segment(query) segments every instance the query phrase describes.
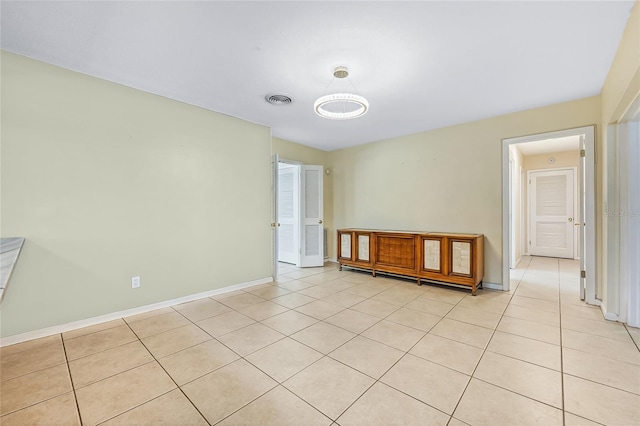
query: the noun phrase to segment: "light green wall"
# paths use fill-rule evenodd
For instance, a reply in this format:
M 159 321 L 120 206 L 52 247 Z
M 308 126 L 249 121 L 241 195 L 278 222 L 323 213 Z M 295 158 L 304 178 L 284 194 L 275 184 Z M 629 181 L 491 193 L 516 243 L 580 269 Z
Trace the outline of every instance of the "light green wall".
M 323 165 L 327 170 L 328 164 L 328 152 L 316 149 L 289 141 L 273 137 L 272 140 L 272 154 L 278 154 L 281 159 L 299 162 L 303 164 L 312 165 Z M 335 229 L 333 226 L 333 179 L 330 169 L 330 175 L 324 174 L 323 187 L 324 226 L 328 229 L 328 239 L 327 244 L 329 248 L 329 259 L 335 259 Z
M 1 179 L 1 236 L 26 236 L 26 242 L 1 306 L 2 337 L 184 296 L 270 276 L 270 129 L 12 54 L 2 52 Z M 131 290 L 130 279 L 140 274 L 142 287 Z
M 600 97 L 579 100 L 392 139 L 331 152 L 328 161 L 333 170 L 334 224 L 336 228 L 353 227 L 448 232 L 462 232 L 483 233 L 485 237 L 485 281 L 502 284 L 502 139 L 597 124 L 600 116 Z

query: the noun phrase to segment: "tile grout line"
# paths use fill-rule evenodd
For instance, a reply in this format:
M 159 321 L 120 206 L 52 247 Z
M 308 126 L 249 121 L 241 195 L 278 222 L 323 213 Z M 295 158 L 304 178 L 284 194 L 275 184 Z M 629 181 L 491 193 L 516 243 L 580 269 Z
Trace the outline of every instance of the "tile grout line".
M 375 317 L 379 320 L 377 321 L 376 322 L 359 333 L 354 333 L 355 335 L 350 339 L 346 341 L 342 344 L 331 351 L 330 353 L 345 345 L 368 330 L 381 322 L 386 320 L 402 326 L 407 327 L 414 329 L 415 328 L 399 323 L 394 322 L 396 321 L 388 320 L 387 318 L 402 309 L 408 309 L 413 311 L 413 309 L 409 308 L 405 306 L 418 298 L 424 296 L 424 292 L 423 294 L 417 296 L 400 306 L 393 304 L 396 308 L 395 310 L 384 317 L 383 318 L 377 317 Z M 427 331 L 422 330 L 418 329 L 415 329 L 425 333 L 423 337 L 422 337 L 410 348 L 406 351 L 403 351 L 404 353 L 399 359 L 380 376 L 380 378 L 383 376 L 401 360 L 415 347 L 424 337 L 425 336 L 429 334 L 433 328 L 437 326 L 446 316 L 453 309 L 461 303 L 464 299 L 464 297 L 461 299 L 455 304 L 453 306 L 447 313 L 441 316 L 440 317 L 438 321 Z M 178 313 L 189 321 L 189 324 L 192 324 L 204 331 L 207 335 L 211 336 L 213 340 L 218 342 L 222 345 L 238 355 L 240 359 L 242 359 L 249 363 L 249 364 L 253 365 L 247 358 L 245 357 L 251 355 L 249 354 L 245 355 L 247 356 L 242 356 L 238 354 L 226 345 L 218 340 L 217 338 L 211 335 L 200 327 L 200 326 L 193 321 L 188 318 L 183 314 L 179 311 L 178 311 L 173 307 L 171 307 L 174 311 Z M 294 394 L 295 395 L 308 405 L 312 407 L 316 410 L 318 411 L 319 410 L 302 398 L 298 397 L 297 395 L 287 388 L 281 383 L 274 379 L 274 381 L 278 384 L 266 392 L 260 395 L 250 402 L 244 405 L 237 410 L 230 414 L 231 415 L 245 407 L 264 395 L 269 392 L 276 388 L 278 386 L 282 386 L 290 392 Z M 318 321 L 317 322 L 293 333 L 291 334 L 294 334 L 307 328 L 311 327 L 319 322 L 323 322 L 327 324 L 336 326 L 337 327 L 342 329 L 342 327 L 332 324 L 328 323 L 326 320 L 346 310 L 353 308 L 353 306 L 358 305 L 356 304 L 353 305 L 349 307 L 346 307 L 338 305 L 342 308 L 342 310 L 326 318 L 319 320 L 318 319 L 313 317 L 311 317 Z M 373 384 L 366 389 L 354 402 L 341 413 L 340 414 L 336 419 L 343 415 L 344 413 L 350 409 L 352 405 L 356 403 L 359 400 L 372 388 L 376 383 L 380 381 L 380 379 L 371 378 L 374 380 Z M 366 375 L 366 376 L 371 377 L 357 369 L 353 367 L 349 366 L 345 364 L 340 361 L 333 358 L 328 354 L 325 354 L 327 355 L 321 353 L 322 357 L 315 361 L 310 365 L 312 365 L 324 358 L 329 358 L 334 360 L 339 363 L 344 365 L 347 367 Z M 377 293 L 367 298 L 360 302 L 358 303 L 362 303 L 367 300 L 376 300 L 378 299 L 373 299 L 380 294 L 393 288 L 397 287 L 402 284 L 399 284 L 395 286 L 392 286 Z M 279 342 L 285 338 L 288 337 L 305 346 L 307 346 L 307 345 L 294 339 L 290 337 L 292 335 L 284 335 L 283 333 L 283 338 L 279 339 L 275 342 L 271 343 L 264 347 L 267 347 Z M 500 321 L 498 321 L 498 323 L 494 329 L 493 327 L 493 332 L 489 340 L 490 342 L 491 340 L 495 334 L 500 323 L 505 316 L 504 311 L 501 315 Z M 284 307 L 288 309 L 285 312 L 278 314 L 272 316 L 264 319 L 263 321 L 267 319 L 287 312 L 292 311 L 300 313 L 301 312 L 296 311 L 297 307 L 292 309 L 287 307 Z M 126 412 L 130 411 L 139 406 L 158 398 L 163 395 L 160 395 L 148 401 L 147 401 L 122 413 L 117 414 L 120 415 Z M 314 284 L 310 287 L 295 291 L 296 293 L 313 287 L 313 286 L 324 287 L 323 284 L 327 284 L 325 283 L 321 283 L 319 284 Z M 146 350 L 150 352 L 148 348 L 144 344 L 141 340 L 133 330 L 131 330 L 134 334 L 138 342 L 142 343 Z M 69 362 L 66 353 L 66 347 L 65 350 L 65 358 L 69 375 L 71 376 Z M 484 347 L 482 355 L 479 359 L 481 360 L 484 355 L 488 350 L 488 344 Z M 168 376 L 168 374 L 164 368 L 159 362 L 157 358 L 152 354 L 151 355 L 155 362 L 158 362 Z M 470 382 L 470 380 L 462 393 L 460 398 L 457 403 L 459 404 Z M 398 391 L 410 397 L 411 398 L 421 402 L 421 403 L 425 403 L 418 399 L 399 390 Z M 174 352 L 172 353 L 176 353 L 190 348 L 199 344 L 203 343 L 205 342 L 202 342 L 197 344 L 189 346 L 190 347 L 184 348 L 183 348 L 179 351 Z M 375 342 L 397 350 L 397 349 L 376 340 L 372 340 L 375 341 Z M 510 299 L 508 303 L 507 304 L 508 307 L 512 300 L 515 293 L 514 291 L 509 299 Z M 563 390 L 563 417 L 564 415 L 564 384 L 562 384 Z M 455 341 L 457 340 L 450 339 L 443 337 L 445 339 L 454 341 L 458 343 L 467 345 L 466 343 Z M 272 377 L 263 371 L 260 368 L 254 365 L 255 369 L 256 368 L 261 371 L 269 377 Z M 262 324 L 262 321 L 257 321 L 252 318 L 254 322 L 253 324 Z M 155 335 L 160 334 L 164 332 L 173 330 L 180 327 L 176 327 L 176 328 L 168 330 L 166 330 L 162 332 L 154 334 Z M 74 385 L 73 384 L 73 380 L 71 377 L 72 383 L 72 387 L 74 392 L 74 396 L 75 396 L 75 392 L 76 390 Z M 479 364 L 480 361 L 476 364 L 476 366 L 473 373 L 471 377 L 473 378 L 473 374 L 475 374 L 475 372 Z M 353 283 L 354 284 L 353 286 L 363 285 L 368 283 Z M 169 374 L 169 377 L 173 380 L 177 387 L 178 388 L 182 391 L 181 387 L 177 385 L 177 384 Z M 131 327 L 129 323 L 128 323 L 122 318 L 124 323 L 131 329 Z M 561 358 L 562 356 L 562 352 L 564 347 L 562 345 L 562 340 L 560 345 L 561 351 Z M 234 308 L 230 307 L 232 311 L 237 312 L 242 314 L 242 313 Z M 310 366 L 308 366 L 299 372 L 295 373 L 292 377 L 308 368 Z M 78 415 L 80 415 L 79 410 L 79 408 L 77 404 L 77 397 L 76 400 L 76 407 L 78 411 Z M 322 302 L 323 298 L 319 299 L 314 297 L 311 297 L 316 301 L 320 300 Z M 220 301 L 221 300 L 211 299 L 213 300 L 219 303 L 225 304 Z M 439 411 L 442 411 L 428 404 L 425 404 Z M 442 365 L 433 361 L 425 360 L 431 362 L 438 365 Z M 195 405 L 189 400 L 191 403 L 196 409 L 199 413 L 199 411 Z M 210 317 L 205 318 L 205 319 L 209 318 L 213 318 L 219 315 L 212 315 L 214 316 Z M 441 366 L 450 369 L 454 371 L 458 371 L 445 366 Z M 261 348 L 251 353 L 252 354 L 264 348 Z M 562 335 L 562 333 L 561 322 L 560 324 L 560 331 Z M 335 292 L 338 293 L 342 291 L 346 291 L 347 289 L 343 290 L 342 290 Z M 471 308 L 469 309 L 475 309 L 481 311 L 483 311 L 481 309 Z M 561 376 L 565 373 L 561 370 Z M 528 397 L 524 395 L 521 395 L 522 396 L 531 399 L 533 399 Z M 414 311 L 419 312 L 425 313 L 424 312 L 417 310 Z M 108 348 L 110 349 L 106 349 L 103 351 L 99 351 L 102 352 L 113 348 Z M 561 306 L 562 301 L 560 299 L 559 302 Z M 600 337 L 606 338 L 605 336 L 597 336 Z M 128 342 L 124 344 L 128 344 L 133 342 Z M 265 300 L 269 301 L 272 299 L 266 299 Z M 104 330 L 99 330 L 95 332 L 103 331 Z M 466 324 L 474 324 L 470 322 Z M 209 372 L 204 375 L 209 374 L 212 372 Z M 387 386 L 390 386 L 385 384 L 382 382 L 380 382 Z M 327 417 L 323 412 L 322 414 L 326 417 Z M 514 391 L 508 391 L 510 390 L 506 389 L 507 391 L 512 392 Z M 365 335 L 363 337 L 368 339 Z M 223 366 L 218 367 L 220 368 L 225 367 Z M 585 380 L 591 381 L 592 380 L 584 379 Z M 395 389 L 392 385 L 391 388 Z M 456 405 L 456 410 L 458 406 L 459 405 Z M 246 293 L 248 293 L 246 291 L 242 290 Z M 265 299 L 259 296 L 257 296 L 263 299 Z M 304 306 L 305 304 L 301 305 L 299 306 Z M 228 363 L 224 365 L 228 365 L 230 363 Z M 288 381 L 291 378 L 287 378 Z M 513 392 L 519 395 L 517 392 Z M 303 313 L 302 313 L 300 314 L 307 315 Z M 240 329 L 244 328 L 245 327 L 241 327 Z M 628 328 L 626 331 L 629 332 Z M 346 331 L 353 332 L 349 330 L 348 330 Z M 579 332 L 583 335 L 584 333 Z M 309 347 L 314 350 L 316 349 Z M 317 273 L 319 274 L 317 275 L 321 274 L 323 273 Z M 308 303 L 314 303 L 312 302 L 314 301 L 310 302 Z M 466 322 L 462 321 L 460 321 L 464 323 Z M 88 335 L 92 334 L 94 333 L 90 333 Z M 63 346 L 64 344 L 64 339 L 63 341 Z M 123 345 L 119 345 L 117 347 L 121 346 Z M 562 357 L 561 359 L 561 364 L 562 362 Z M 562 363 L 561 365 L 561 369 L 562 369 Z M 173 389 L 169 391 L 170 393 Z M 536 400 L 534 398 L 534 401 L 538 401 Z M 528 263 L 531 264 L 531 261 Z M 84 337 L 82 336 L 77 336 L 80 337 Z M 536 339 L 531 339 L 534 340 L 538 340 Z M 125 370 L 125 371 L 129 371 L 130 369 L 129 370 Z M 327 302 L 325 303 L 329 303 L 331 302 Z M 358 312 L 360 311 L 356 311 L 354 312 Z M 362 312 L 362 314 L 366 314 L 364 313 Z M 482 379 L 478 379 L 476 380 L 480 380 Z M 595 382 L 593 383 L 597 383 L 599 382 Z M 617 389 L 619 388 L 615 388 L 613 389 Z M 384 302 L 387 303 L 389 302 Z M 218 314 L 221 315 L 223 314 Z M 457 321 L 459 320 L 454 320 Z M 238 330 L 233 330 L 236 331 Z M 86 355 L 89 356 L 91 355 Z M 536 365 L 538 364 L 533 364 Z M 575 376 L 578 377 L 580 376 Z M 621 390 L 623 389 L 618 389 Z M 163 394 L 164 395 L 167 393 Z M 454 411 L 455 413 L 455 408 Z
M 164 366 L 163 366 L 140 338 L 136 332 L 127 324 L 138 340 L 151 356 L 154 362 L 157 363 L 164 372 L 170 379 L 174 383 L 176 387 L 183 395 L 195 409 L 205 421 L 207 424 L 211 425 L 208 420 L 198 408 L 184 392 L 175 380 L 166 370 Z M 150 402 L 167 394 L 176 389 L 172 389 L 166 392 L 140 404 L 114 416 L 116 417 L 141 406 Z M 195 324 L 185 317 L 190 322 L 195 325 Z M 177 312 L 184 317 L 180 312 L 176 311 Z
M 382 385 L 391 387 L 391 388 L 436 410 L 441 412 L 446 415 L 450 417 L 449 422 L 450 422 L 456 409 L 462 398 L 470 382 L 473 377 L 473 372 L 471 376 L 451 368 L 430 360 L 426 360 L 420 357 L 409 353 L 423 338 L 427 336 L 430 332 L 434 328 L 456 307 L 464 300 L 466 296 L 459 300 L 454 304 L 452 304 L 452 308 L 450 309 L 443 315 L 440 318 L 429 330 L 425 332 L 425 335 L 421 338 L 410 348 L 392 365 L 377 379 L 374 378 L 374 383 L 366 390 L 351 404 L 342 412 L 338 418 L 341 416 L 352 406 L 360 399 L 362 398 L 367 391 L 377 383 L 380 382 Z M 469 380 L 456 405 L 451 415 L 431 405 L 424 402 L 419 399 L 383 382 L 379 380 L 386 374 L 397 364 L 404 358 L 407 356 L 405 355 L 410 355 L 415 356 L 420 359 L 448 369 L 456 372 L 462 374 L 469 376 Z M 413 310 L 405 306 L 418 298 L 423 296 L 426 292 L 412 299 L 382 319 L 358 334 L 359 337 L 366 331 L 387 318 L 392 315 L 399 310 L 403 308 Z M 357 369 L 343 363 L 338 360 L 337 361 L 344 365 L 370 377 L 371 377 Z M 387 290 L 383 290 L 383 291 L 372 296 L 364 300 L 369 300 Z M 461 342 L 443 337 L 448 340 L 467 345 L 466 343 Z M 372 340 L 374 341 L 397 350 L 397 348 L 394 348 L 376 340 Z M 467 308 L 484 312 L 486 311 L 472 307 L 474 308 Z M 494 335 L 497 328 L 497 324 L 493 330 L 492 336 Z M 460 322 L 477 326 L 477 324 L 473 324 L 462 321 L 458 322 Z M 413 327 L 407 326 L 403 324 L 395 323 L 397 324 L 405 326 L 413 329 Z M 483 350 L 483 355 L 486 350 L 488 343 Z M 334 351 L 345 344 L 349 343 L 345 341 L 345 343 L 334 350 Z M 514 296 L 512 294 L 509 300 Z M 457 321 L 451 318 L 447 319 Z M 365 335 L 361 337 L 367 338 Z M 479 363 L 480 359 L 476 365 L 476 367 Z M 415 310 L 417 312 L 424 312 Z M 422 331 L 424 330 L 414 329 L 417 330 Z M 467 346 L 476 347 L 471 345 Z M 440 288 L 439 286 L 434 288 Z M 507 305 L 511 302 L 507 302 Z M 504 312 L 501 316 L 504 316 Z M 490 342 L 492 337 L 489 339 Z M 361 303 L 365 301 L 359 302 Z M 388 320 L 392 322 L 394 321 Z M 350 339 L 350 341 L 354 339 Z M 325 356 L 329 356 L 328 354 Z M 474 370 L 475 373 L 475 367 Z
M 30 374 L 41 372 L 50 368 L 58 366 L 67 363 L 66 352 L 65 355 L 65 361 L 59 362 L 59 363 L 47 366 L 23 373 L 10 378 L 9 379 L 1 380 L 2 383 L 11 381 L 15 379 L 21 378 Z M 57 343 L 51 343 L 37 348 L 41 349 L 45 346 L 51 346 Z M 7 357 L 11 357 L 23 352 L 23 351 L 6 356 Z M 37 349 L 32 349 L 28 351 L 36 350 Z M 2 358 L 1 354 L 0 358 Z
M 563 425 L 566 425 L 565 396 L 564 371 L 564 352 L 562 326 L 562 295 L 560 287 L 560 262 L 557 258 L 558 289 L 558 299 L 559 317 L 560 339 L 560 368 L 561 390 L 562 415 Z
M 390 387 L 404 394 L 441 412 L 450 417 L 447 423 L 448 424 L 450 423 L 461 400 L 473 376 L 462 373 L 447 366 L 442 365 L 433 361 L 428 360 L 424 360 L 424 359 L 420 357 L 409 353 L 415 346 L 435 328 L 438 324 L 444 320 L 449 313 L 459 305 L 462 300 L 465 298 L 463 297 L 449 309 L 440 319 L 440 320 L 433 325 L 426 333 L 423 337 L 416 342 L 412 347 L 407 350 L 403 356 L 384 372 L 376 382 L 380 382 L 380 379 L 385 375 L 396 365 L 403 359 L 408 355 L 414 356 L 423 360 L 440 366 L 459 373 L 469 376 L 469 379 L 462 393 L 461 393 L 457 403 L 450 415 L 447 413 L 433 406 L 422 401 L 417 398 L 402 391 L 394 387 L 383 382 L 381 382 L 382 384 Z M 456 340 L 444 338 L 458 343 L 466 344 L 465 343 L 456 341 Z M 449 318 L 450 321 L 454 319 Z M 495 328 L 494 331 L 495 334 Z M 422 296 L 417 296 L 420 297 Z M 456 321 L 458 320 L 453 320 Z M 437 336 L 440 337 L 442 336 Z M 471 346 L 473 345 L 468 345 Z M 474 371 L 475 373 L 475 368 Z
M 60 337 L 63 348 L 65 358 L 65 362 L 69 376 L 74 397 L 74 399 L 79 420 L 81 425 L 85 424 L 82 419 L 82 415 L 79 406 L 76 390 L 72 374 L 71 374 L 69 362 L 66 349 L 65 341 L 63 337 L 62 333 L 60 333 Z
M 631 339 L 632 343 L 635 345 L 639 352 L 640 352 L 640 346 L 638 342 L 634 339 L 630 331 L 629 332 L 629 327 L 626 323 L 622 323 L 625 328 L 628 334 Z
M 470 384 L 473 379 L 479 380 L 475 376 L 476 371 L 487 351 L 489 345 L 494 336 L 501 321 L 504 316 L 504 310 L 500 319 L 483 349 L 482 355 L 480 357 L 474 368 L 466 385 L 457 402 L 451 415 L 451 418 L 453 418 Z M 507 306 L 508 307 L 515 292 L 514 292 L 509 299 Z M 522 277 L 517 284 L 519 285 L 522 280 Z
M 224 344 L 223 342 L 219 341 L 222 345 L 226 347 L 237 355 L 243 360 L 264 374 L 277 384 L 263 393 L 257 396 L 253 399 L 245 404 L 239 407 L 235 410 L 224 417 L 214 424 L 219 423 L 230 417 L 244 408 L 248 406 L 257 400 L 275 389 L 279 386 L 281 386 L 289 392 L 294 395 L 306 404 L 333 422 L 333 420 L 324 413 L 296 394 L 290 389 L 284 386 L 284 382 L 288 380 L 292 377 L 324 358 L 328 356 L 317 351 L 323 355 L 317 360 L 312 363 L 308 366 L 293 375 L 282 382 L 280 382 L 275 378 L 270 375 L 264 371 L 258 366 L 254 364 L 248 359 L 246 357 L 261 350 L 265 348 L 273 345 L 287 338 L 290 338 L 290 336 L 285 335 L 277 330 L 273 329 L 274 331 L 278 332 L 284 336 L 284 337 L 276 341 L 269 344 L 264 347 L 250 353 L 245 356 L 243 356 L 236 352 L 231 348 Z M 272 316 L 272 317 L 291 311 L 296 310 L 285 306 L 289 310 Z M 317 322 L 297 331 L 293 334 L 317 324 Z M 266 327 L 271 328 L 261 323 L 261 321 L 257 321 L 253 324 L 260 324 Z M 202 377 L 213 372 L 209 372 L 198 378 Z M 236 312 L 240 312 L 233 308 L 229 307 Z M 240 328 L 239 330 L 249 326 L 245 326 Z M 214 336 L 210 336 L 215 340 L 217 340 Z M 197 378 L 189 382 L 190 383 L 198 379 Z M 224 335 L 234 332 L 238 330 L 235 330 Z M 225 366 L 227 365 L 232 364 L 228 362 Z M 297 293 L 297 291 L 293 291 L 292 293 Z M 271 318 L 270 316 L 264 320 Z M 298 342 L 299 343 L 305 345 L 301 342 Z M 223 365 L 219 368 L 223 368 Z M 312 303 L 311 301 L 307 303 Z M 299 306 L 304 306 L 304 304 Z M 293 340 L 297 342 L 294 338 Z M 236 360 L 231 362 L 236 362 Z M 317 321 L 321 322 L 322 320 Z M 217 369 L 212 371 L 219 370 Z M 301 289 L 300 291 L 305 289 Z M 310 348 L 314 350 L 316 349 Z
M 500 319 L 493 330 L 491 336 L 487 341 L 483 349 L 483 351 L 474 368 L 467 383 L 456 404 L 451 415 L 449 422 L 453 419 L 456 412 L 470 384 L 473 379 L 480 380 L 480 379 L 475 378 L 475 374 L 479 365 L 487 351 L 490 343 L 494 336 L 501 322 L 504 317 L 504 313 L 510 304 L 512 299 L 515 294 L 515 290 L 509 298 L 509 302 L 507 302 L 507 306 L 501 315 Z M 517 288 L 521 284 L 522 278 L 519 279 Z
M 332 421 L 337 423 L 337 419 L 341 416 L 367 392 L 372 387 L 380 380 L 376 379 L 363 372 L 336 359 L 328 355 L 331 353 L 350 342 L 357 337 L 361 336 L 367 338 L 366 336 L 362 336 L 362 333 L 373 327 L 381 322 L 391 315 L 404 307 L 404 305 L 399 307 L 395 310 L 382 318 L 378 317 L 378 321 L 376 322 L 359 333 L 354 333 L 354 336 L 349 339 L 330 351 L 329 353 L 325 354 L 310 346 L 306 345 L 306 344 L 295 339 L 290 337 L 291 336 L 286 336 L 299 343 L 310 348 L 311 349 L 322 354 L 322 357 L 310 364 L 286 379 L 282 382 L 279 382 L 265 372 L 263 371 L 268 376 L 275 380 L 278 384 L 282 386 L 297 397 L 324 415 Z M 307 401 L 303 398 L 298 395 L 292 390 L 285 386 L 284 383 L 299 374 L 311 367 L 313 365 L 325 358 L 328 358 L 343 365 L 348 368 L 349 368 L 374 380 L 374 382 L 355 400 L 344 410 L 337 416 L 335 420 L 328 416 L 317 408 L 312 405 Z M 292 335 L 297 333 L 307 328 L 314 326 L 320 322 L 340 328 L 349 332 L 353 333 L 353 331 L 345 329 L 342 327 L 325 322 L 325 320 L 346 310 L 351 308 L 351 307 L 345 308 L 339 312 L 315 323 L 303 329 L 299 330 L 292 334 Z M 384 290 L 369 297 L 362 301 L 352 305 L 352 307 L 360 303 L 362 303 L 368 300 L 389 289 Z M 408 350 L 403 356 L 384 372 L 382 375 L 386 374 L 394 365 L 408 353 Z M 378 341 L 369 339 L 377 343 L 382 344 L 393 349 L 399 350 L 390 346 Z M 257 368 L 262 371 L 258 366 L 256 366 L 248 360 L 245 360 Z M 437 408 L 433 407 L 428 404 L 427 405 L 437 410 Z M 419 342 L 420 338 L 412 347 Z M 409 395 L 407 395 L 414 399 L 417 399 Z M 302 289 L 295 292 L 305 290 Z M 275 342 L 267 346 L 277 343 Z M 254 353 L 260 350 L 262 349 L 252 352 Z M 425 402 L 419 401 L 423 404 Z M 360 285 L 359 283 L 354 285 Z M 389 288 L 397 287 L 393 286 Z M 298 308 L 294 308 L 293 311 Z M 415 298 L 420 297 L 419 295 Z M 320 298 L 316 300 L 321 300 Z M 311 318 L 318 319 L 313 317 Z M 360 312 L 356 311 L 354 312 Z M 361 312 L 360 313 L 365 314 Z
M 71 391 L 45 398 L 10 412 L 5 413 L 0 416 L 0 424 L 2 423 L 1 419 L 11 414 L 17 413 L 21 411 L 52 400 L 68 393 L 73 392 L 76 409 L 79 418 L 82 424 L 79 409 L 75 393 L 75 389 L 70 371 L 63 340 L 61 333 L 47 336 L 48 337 L 59 335 L 63 346 L 63 351 L 66 359 L 63 362 L 43 368 L 8 379 L 2 382 L 7 382 L 31 374 L 36 373 L 65 364 L 68 372 L 72 388 Z M 21 351 L 10 355 L 11 356 L 27 351 Z M 54 342 L 43 346 L 47 346 L 55 344 Z M 29 351 L 39 349 L 34 347 L 33 349 L 28 349 Z
M 374 386 L 378 382 L 385 386 L 387 386 L 403 394 L 444 414 L 450 417 L 447 423 L 449 423 L 455 411 L 455 407 L 451 415 L 433 406 L 422 401 L 414 396 L 410 395 L 403 391 L 385 383 L 380 380 L 383 377 L 394 367 L 403 359 L 408 355 L 416 356 L 409 353 L 424 337 L 444 319 L 446 315 L 454 309 L 464 298 L 463 296 L 456 304 L 453 304 L 453 307 L 434 324 L 427 332 L 406 351 L 404 351 L 404 354 L 387 369 L 376 380 L 374 377 L 374 382 L 355 400 L 343 411 L 340 414 L 336 419 L 336 421 L 343 415 Z M 404 308 L 407 304 L 418 298 L 423 295 L 419 295 L 408 302 L 401 306 L 393 312 L 382 318 L 377 322 L 371 326 L 364 330 L 352 339 L 348 340 L 350 341 L 354 339 L 359 336 L 366 338 L 366 336 L 362 336 L 362 332 L 363 333 L 381 322 L 399 310 Z M 347 365 L 343 363 L 338 360 L 335 360 L 342 364 L 359 372 L 371 378 L 372 378 L 365 373 L 361 372 L 355 368 Z M 435 364 L 459 373 L 461 373 L 457 371 L 450 368 L 428 360 L 423 361 L 431 362 Z M 397 350 L 399 350 L 376 340 L 370 339 L 376 342 L 392 348 Z M 365 300 L 369 300 L 381 293 L 377 293 L 376 295 L 372 296 Z M 336 350 L 348 342 L 345 342 L 344 344 L 335 349 Z M 465 391 L 463 391 L 460 398 L 461 398 Z M 416 357 L 419 358 L 423 360 L 421 357 Z

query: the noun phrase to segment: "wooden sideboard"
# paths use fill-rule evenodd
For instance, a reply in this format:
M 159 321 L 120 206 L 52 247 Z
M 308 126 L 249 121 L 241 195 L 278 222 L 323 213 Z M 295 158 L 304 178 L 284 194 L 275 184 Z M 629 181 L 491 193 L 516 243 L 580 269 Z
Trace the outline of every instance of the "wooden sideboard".
M 478 287 L 482 288 L 484 269 L 484 254 L 483 250 L 484 236 L 480 234 L 466 234 L 392 231 L 359 229 L 339 229 L 337 233 L 337 258 L 341 271 L 343 266 L 371 270 L 374 277 L 378 271 L 417 278 L 418 285 L 422 285 L 421 280 L 425 280 L 470 287 L 474 296 Z

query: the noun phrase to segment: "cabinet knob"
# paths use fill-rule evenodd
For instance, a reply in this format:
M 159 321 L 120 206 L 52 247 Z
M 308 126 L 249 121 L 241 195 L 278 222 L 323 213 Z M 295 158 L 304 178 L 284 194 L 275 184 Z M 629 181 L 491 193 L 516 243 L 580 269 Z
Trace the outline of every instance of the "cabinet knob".
M 319 220 L 318 223 L 321 224 L 324 222 L 321 220 Z
M 569 222 L 572 222 L 573 220 L 572 216 L 571 218 L 570 216 L 568 219 Z

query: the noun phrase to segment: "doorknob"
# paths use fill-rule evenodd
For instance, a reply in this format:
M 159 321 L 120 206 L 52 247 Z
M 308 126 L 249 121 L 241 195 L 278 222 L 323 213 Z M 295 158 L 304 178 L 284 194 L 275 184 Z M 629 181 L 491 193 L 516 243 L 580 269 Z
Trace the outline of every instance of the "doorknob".
M 580 226 L 580 223 L 576 222 L 575 221 L 574 226 Z
M 319 220 L 318 223 L 321 224 L 324 222 L 321 220 Z
M 571 217 L 567 219 L 569 220 L 567 221 L 572 222 L 573 220 L 573 218 Z

